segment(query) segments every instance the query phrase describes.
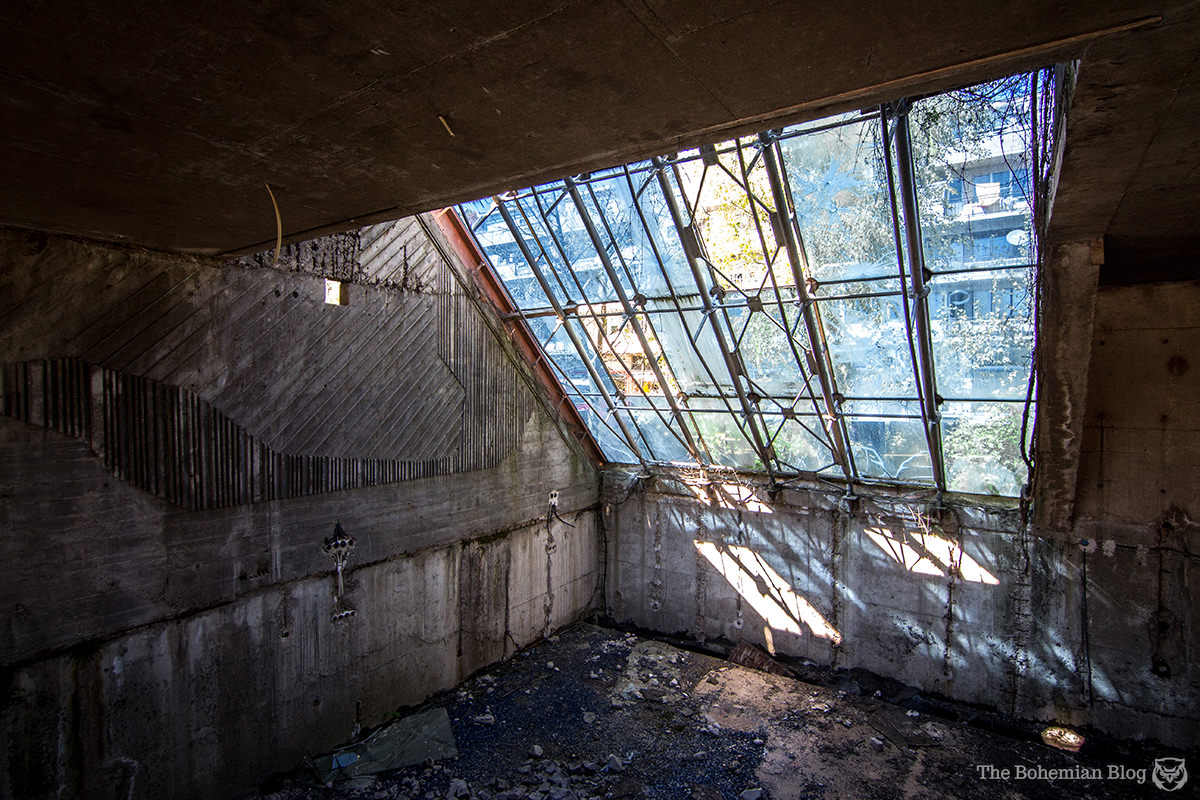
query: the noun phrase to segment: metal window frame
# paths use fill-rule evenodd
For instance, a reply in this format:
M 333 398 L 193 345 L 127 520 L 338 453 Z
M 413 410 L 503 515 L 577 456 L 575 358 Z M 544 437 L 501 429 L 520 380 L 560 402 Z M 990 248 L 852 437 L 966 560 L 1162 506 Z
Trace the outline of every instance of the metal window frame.
M 501 316 L 524 323 L 553 316 L 566 334 L 597 390 L 566 389 L 565 394 L 583 401 L 644 467 L 665 462 L 632 415 L 651 412 L 701 470 L 728 471 L 732 466 L 716 458 L 697 418 L 721 413 L 731 420 L 758 464 L 733 469 L 761 469 L 773 488 L 801 477 L 823 477 L 835 466 L 852 494 L 857 483 L 905 483 L 864 474 L 855 463 L 849 419 L 920 420 L 934 480 L 912 486 L 946 492 L 947 480 L 940 405 L 944 402 L 1025 402 L 1014 398 L 982 397 L 942 398 L 938 390 L 929 299 L 930 281 L 937 276 L 1024 268 L 1028 265 L 1001 264 L 930 272 L 925 265 L 916 175 L 908 119 L 911 101 L 903 100 L 860 115 L 786 131 L 771 130 L 682 155 L 659 157 L 492 198 L 493 203 L 549 305 L 522 309 L 510 303 Z M 817 282 L 812 276 L 780 141 L 865 122 L 877 123 L 882 146 L 896 262 L 895 273 Z M 839 392 L 820 309 L 825 302 L 899 296 L 917 397 L 845 397 Z M 742 286 L 723 274 L 707 253 L 697 222 L 701 196 L 710 170 L 717 170 L 744 194 L 764 270 L 758 289 Z M 748 369 L 740 346 L 756 313 L 762 313 L 782 334 L 803 387 L 795 397 L 771 395 Z M 647 261 L 666 285 L 666 295 L 643 297 L 596 189 L 597 183 L 624 180 L 632 205 L 622 224 L 638 226 L 652 258 Z M 608 319 L 621 317 L 618 335 L 631 331 L 659 386 L 656 394 L 633 381 L 641 406 L 608 389 L 600 368 L 608 356 L 632 375 L 621 348 L 611 340 Z M 713 394 L 673 392 L 678 373 L 658 334 L 655 319 L 674 318 L 686 336 L 689 351 L 717 390 Z M 589 277 L 607 279 L 603 300 L 590 297 L 552 218 L 560 204 L 568 204 L 577 216 L 599 269 L 589 266 Z M 643 197 L 656 188 L 664 203 L 692 284 L 677 286 L 651 227 Z M 789 420 L 801 426 L 832 460 L 817 470 L 799 468 L 780 457 L 775 445 Z M 918 413 L 865 412 L 844 407 L 856 401 L 915 402 Z M 896 288 L 822 295 L 821 288 L 883 281 L 895 282 Z M 698 345 L 705 324 L 709 325 L 721 358 L 714 364 Z M 680 171 L 700 169 L 692 199 Z M 755 178 L 764 176 L 770 193 L 761 197 L 755 189 Z M 717 407 L 692 406 L 694 400 L 718 400 Z M 573 383 L 560 366 L 554 364 L 565 387 Z M 594 325 L 598 341 L 579 333 Z M 745 315 L 740 332 L 733 315 Z

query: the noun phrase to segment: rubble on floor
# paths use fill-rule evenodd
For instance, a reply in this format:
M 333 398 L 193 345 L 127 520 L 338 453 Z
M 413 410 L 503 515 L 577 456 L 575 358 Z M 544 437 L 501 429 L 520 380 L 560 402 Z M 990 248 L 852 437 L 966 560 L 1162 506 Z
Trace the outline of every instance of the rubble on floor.
M 419 751 L 423 735 L 375 734 L 310 763 L 249 800 L 424 798 L 428 800 L 575 800 L 634 798 L 717 800 L 798 800 L 802 798 L 1002 798 L 1025 797 L 1106 798 L 1159 795 L 1142 754 L 1120 767 L 1127 779 L 1085 779 L 1091 769 L 1109 775 L 1110 760 L 1062 752 L 1034 740 L 1010 738 L 867 696 L 751 669 L 644 638 L 579 623 L 431 700 L 409 728 L 430 734 L 424 763 L 373 775 L 356 763 L 369 752 L 379 755 L 381 741 L 405 739 L 408 754 Z M 1059 770 L 1053 778 L 996 779 L 988 769 Z M 444 712 L 453 734 L 435 733 Z M 742 661 L 763 661 L 743 648 Z

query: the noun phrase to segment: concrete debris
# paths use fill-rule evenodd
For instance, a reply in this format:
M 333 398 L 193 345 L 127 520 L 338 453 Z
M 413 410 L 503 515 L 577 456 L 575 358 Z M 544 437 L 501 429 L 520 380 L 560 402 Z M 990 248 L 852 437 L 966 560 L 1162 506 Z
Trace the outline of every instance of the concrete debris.
M 493 668 L 498 675 L 494 695 L 448 692 L 446 709 L 463 755 L 451 762 L 426 761 L 377 778 L 350 775 L 367 754 L 345 747 L 329 756 L 330 785 L 309 783 L 307 770 L 276 793 L 255 800 L 376 800 L 609 800 L 656 797 L 684 800 L 764 800 L 769 797 L 877 797 L 906 784 L 922 797 L 922 787 L 945 787 L 946 796 L 986 796 L 971 773 L 962 773 L 963 763 L 1043 763 L 1055 768 L 1068 764 L 1040 742 L 995 741 L 969 726 L 951 726 L 929 713 L 913 720 L 902 709 L 881 700 L 841 698 L 837 692 L 754 670 L 725 666 L 709 656 L 672 651 L 645 641 L 633 647 L 603 630 L 582 626 L 552 649 L 547 643 L 533 648 L 534 658 L 510 660 Z M 624 683 L 661 690 L 672 675 L 695 692 L 666 691 L 667 704 L 615 702 Z M 603 685 L 579 679 L 599 666 L 619 680 Z M 1085 786 L 1064 786 L 1063 798 L 1092 800 Z M 826 796 L 822 782 L 835 774 L 837 788 Z M 527 698 L 520 690 L 536 684 L 537 699 Z M 491 686 L 493 680 L 473 679 L 471 687 Z M 563 672 L 545 671 L 550 656 Z M 720 678 L 713 687 L 704 683 L 709 675 Z M 863 736 L 865 722 L 878 734 Z

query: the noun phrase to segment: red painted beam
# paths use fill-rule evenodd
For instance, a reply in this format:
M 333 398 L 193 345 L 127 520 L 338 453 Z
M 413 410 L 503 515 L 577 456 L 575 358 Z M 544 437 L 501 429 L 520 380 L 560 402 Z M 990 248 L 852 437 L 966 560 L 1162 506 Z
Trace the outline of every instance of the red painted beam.
M 572 400 L 566 396 L 548 360 L 524 319 L 512 315 L 518 311 L 497 275 L 493 271 L 460 216 L 451 207 L 432 213 L 440 230 L 460 262 L 467 267 L 468 272 L 485 299 L 496 312 L 519 353 L 532 368 L 535 376 L 569 430 L 593 462 L 602 466 L 607 460 L 579 414 Z

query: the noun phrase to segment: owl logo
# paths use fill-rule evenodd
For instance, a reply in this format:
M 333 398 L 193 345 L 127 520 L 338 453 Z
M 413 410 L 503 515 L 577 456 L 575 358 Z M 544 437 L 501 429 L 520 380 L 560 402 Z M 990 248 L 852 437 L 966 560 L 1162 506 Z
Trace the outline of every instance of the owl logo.
M 1155 760 L 1152 776 L 1152 781 L 1157 788 L 1164 791 L 1175 791 L 1181 788 L 1186 784 L 1188 777 L 1185 760 L 1181 758 L 1160 758 Z

